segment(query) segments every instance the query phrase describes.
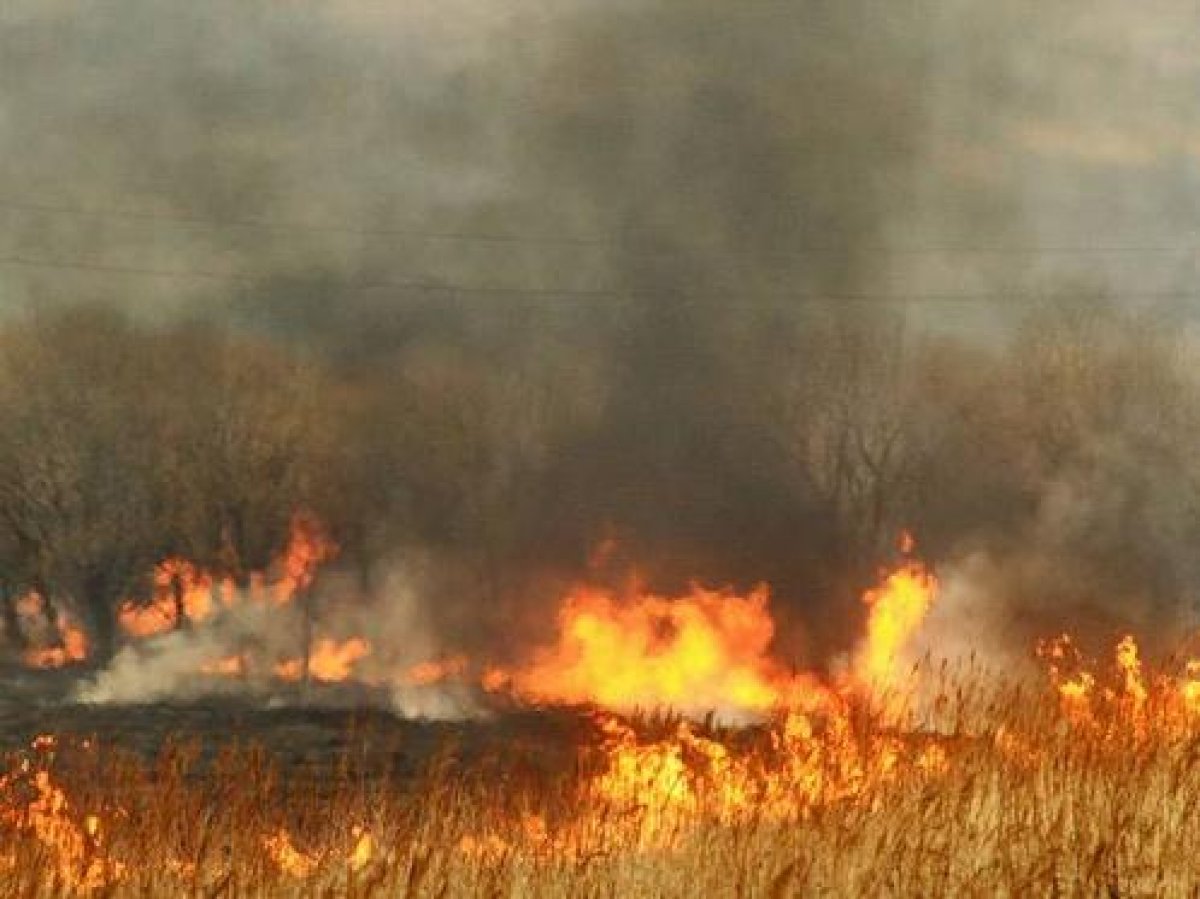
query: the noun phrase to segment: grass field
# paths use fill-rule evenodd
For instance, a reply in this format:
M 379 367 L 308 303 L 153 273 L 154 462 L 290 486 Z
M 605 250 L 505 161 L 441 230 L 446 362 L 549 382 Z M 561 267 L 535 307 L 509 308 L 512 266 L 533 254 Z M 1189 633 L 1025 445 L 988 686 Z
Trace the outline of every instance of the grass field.
M 47 736 L 8 758 L 0 791 L 0 895 L 25 898 L 74 894 L 125 896 L 855 896 L 1191 896 L 1200 882 L 1200 751 L 1187 682 L 1120 663 L 1105 675 L 1057 672 L 1049 687 L 971 690 L 943 686 L 918 712 L 879 714 L 849 700 L 753 727 L 727 728 L 664 716 L 623 717 L 585 712 L 565 754 L 526 740 L 479 759 L 447 745 L 414 778 L 356 766 L 352 757 L 300 776 L 251 745 L 231 745 L 210 758 L 187 742 L 167 743 L 154 761 L 75 738 Z

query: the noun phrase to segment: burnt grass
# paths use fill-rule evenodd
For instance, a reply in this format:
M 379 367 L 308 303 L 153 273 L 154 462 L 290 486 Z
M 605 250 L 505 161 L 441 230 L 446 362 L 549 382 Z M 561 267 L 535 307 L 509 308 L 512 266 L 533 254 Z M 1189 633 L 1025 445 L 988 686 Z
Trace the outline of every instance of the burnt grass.
M 87 704 L 72 699 L 75 688 L 91 673 L 85 668 L 41 672 L 10 665 L 0 668 L 0 756 L 24 752 L 39 735 L 53 735 L 65 747 L 89 741 L 96 752 L 130 754 L 150 764 L 169 747 L 186 745 L 194 749 L 198 763 L 193 770 L 198 778 L 217 755 L 230 750 L 261 751 L 288 780 L 319 783 L 334 771 L 358 780 L 393 782 L 398 788 L 414 781 L 434 765 L 449 766 L 485 779 L 491 767 L 520 768 L 530 777 L 555 779 L 577 769 L 581 750 L 599 743 L 600 735 L 588 709 L 526 709 L 497 707 L 470 718 L 449 721 L 407 718 L 388 710 L 377 695 L 356 687 L 316 687 L 275 692 L 269 697 L 217 695 L 185 701 L 138 704 Z

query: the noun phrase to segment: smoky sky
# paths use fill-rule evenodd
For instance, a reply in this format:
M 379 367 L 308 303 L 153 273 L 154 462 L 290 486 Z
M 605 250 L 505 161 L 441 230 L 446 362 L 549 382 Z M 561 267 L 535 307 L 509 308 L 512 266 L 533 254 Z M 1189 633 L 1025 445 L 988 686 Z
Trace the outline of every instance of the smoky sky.
M 793 605 L 841 594 L 846 567 L 819 495 L 797 476 L 770 404 L 778 383 L 805 360 L 804 335 L 812 322 L 869 320 L 889 332 L 925 328 L 985 334 L 1010 315 L 1004 298 L 1077 275 L 1150 292 L 1194 290 L 1195 263 L 1170 250 L 1192 228 L 1200 123 L 1190 101 L 1199 74 L 1182 31 L 1155 22 L 1186 20 L 1186 4 L 1162 0 L 1137 20 L 1124 4 L 879 3 L 866 0 L 411 3 L 190 4 L 124 0 L 78 4 L 17 0 L 0 17 L 0 298 L 8 307 L 102 301 L 154 318 L 198 317 L 297 345 L 357 377 L 386 377 L 465 359 L 543 409 L 537 452 L 520 450 L 519 423 L 495 421 L 482 465 L 507 483 L 505 553 L 516 569 L 538 560 L 573 565 L 606 533 L 620 534 L 649 574 L 675 586 L 688 577 L 743 584 L 766 579 Z M 844 618 L 805 611 L 806 625 L 822 641 L 843 636 Z M 938 304 L 929 297 L 1002 294 L 996 302 Z M 1115 246 L 1111 255 L 1069 252 L 1086 246 Z M 1020 253 L 1042 244 L 1062 253 Z

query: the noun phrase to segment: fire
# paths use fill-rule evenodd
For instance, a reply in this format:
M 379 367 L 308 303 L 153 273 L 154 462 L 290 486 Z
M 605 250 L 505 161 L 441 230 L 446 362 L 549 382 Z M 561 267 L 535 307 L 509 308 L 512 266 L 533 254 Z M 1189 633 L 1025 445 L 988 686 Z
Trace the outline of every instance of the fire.
M 487 694 L 498 694 L 509 690 L 511 683 L 511 676 L 508 671 L 500 667 L 488 667 L 481 676 L 480 685 Z
M 330 683 L 344 681 L 350 677 L 356 663 L 370 654 L 370 646 L 364 638 L 355 637 L 342 642 L 326 639 L 320 640 L 314 648 L 309 663 L 310 675 L 317 681 Z
M 881 586 L 866 593 L 862 599 L 869 609 L 866 633 L 853 661 L 853 676 L 858 685 L 885 707 L 894 710 L 903 698 L 906 659 L 903 654 L 918 631 L 933 603 L 937 587 L 936 577 L 915 559 L 906 559 L 899 567 L 886 576 Z M 904 543 L 906 553 L 912 550 L 912 538 L 906 535 Z
M 469 659 L 464 655 L 459 654 L 439 660 L 433 660 L 419 663 L 409 668 L 403 679 L 405 683 L 414 686 L 427 686 L 462 677 L 467 671 L 469 667 Z M 497 690 L 501 687 L 497 683 Z
M 304 667 L 302 659 L 297 658 L 283 661 L 276 664 L 273 670 L 274 675 L 281 680 L 288 681 L 299 681 L 303 676 Z
M 17 603 L 18 614 L 27 625 L 32 625 L 44 634 L 48 633 L 47 645 L 27 649 L 23 655 L 24 664 L 34 668 L 58 668 L 87 659 L 88 649 L 86 633 L 74 620 L 69 612 L 57 608 L 54 618 L 50 617 L 48 605 L 44 597 L 34 591 L 20 598 Z
M 863 596 L 870 610 L 866 634 L 854 656 L 850 677 L 831 681 L 815 673 L 788 671 L 773 654 L 776 626 L 769 607 L 769 589 L 762 585 L 745 594 L 694 585 L 683 597 L 665 597 L 645 591 L 636 582 L 622 594 L 583 584 L 570 591 L 559 608 L 555 643 L 536 651 L 527 665 L 486 668 L 480 681 L 485 692 L 505 692 L 535 703 L 592 705 L 611 710 L 668 709 L 688 713 L 716 712 L 759 718 L 780 709 L 827 713 L 841 704 L 843 693 L 865 694 L 885 711 L 895 714 L 905 702 L 904 656 L 934 601 L 938 581 L 917 559 L 907 558 L 885 576 L 880 586 Z M 906 553 L 913 551 L 913 538 L 906 534 L 901 545 Z
M 1082 672 L 1074 677 L 1063 681 L 1058 687 L 1066 708 L 1075 710 L 1076 714 L 1072 716 L 1082 719 L 1088 717 L 1088 707 L 1089 699 L 1095 686 L 1095 677 L 1087 672 Z
M 149 604 L 141 604 L 127 599 L 118 609 L 118 621 L 123 631 L 131 637 L 144 638 L 176 629 L 186 623 L 198 623 L 207 620 L 215 613 L 217 606 L 213 593 L 218 591 L 218 584 L 213 575 L 186 559 L 170 558 L 155 567 L 153 597 Z M 222 604 L 232 603 L 232 584 L 222 583 L 219 587 Z
M 378 848 L 373 834 L 368 830 L 360 826 L 352 828 L 352 836 L 356 839 L 347 859 L 347 866 L 355 873 L 362 871 L 374 860 L 378 853 Z
M 60 645 L 46 648 L 27 650 L 24 656 L 25 665 L 36 668 L 58 668 L 86 660 L 88 653 L 86 635 L 82 628 L 72 622 L 68 616 L 62 614 L 60 618 Z
M 1043 643 L 1041 653 L 1054 671 L 1043 693 L 1023 693 L 1012 702 L 991 707 L 989 727 L 943 734 L 898 727 L 884 715 L 863 715 L 860 703 L 830 701 L 810 711 L 776 708 L 752 728 L 717 727 L 672 717 L 624 715 L 593 709 L 579 729 L 569 780 L 555 776 L 543 799 L 522 791 L 521 778 L 501 779 L 475 806 L 458 806 L 470 795 L 452 773 L 449 787 L 416 792 L 413 830 L 401 838 L 394 828 L 406 815 L 363 813 L 361 805 L 326 831 L 310 812 L 293 817 L 250 811 L 246 842 L 254 866 L 285 892 L 337 891 L 408 863 L 407 846 L 420 858 L 437 851 L 484 870 L 517 860 L 529 875 L 604 855 L 622 864 L 703 851 L 718 834 L 804 834 L 832 818 L 849 826 L 884 820 L 895 808 L 926 808 L 961 793 L 973 803 L 976 789 L 993 791 L 1061 775 L 1065 765 L 1091 765 L 1103 778 L 1130 776 L 1173 752 L 1190 765 L 1198 720 L 1174 717 L 1177 706 L 1185 703 L 1200 661 L 1189 661 L 1180 679 L 1162 675 L 1145 659 L 1133 638 L 1122 638 L 1095 672 L 1087 669 L 1074 643 L 1066 636 Z M 0 875 L 28 863 L 28 843 L 52 864 L 72 892 L 141 888 L 150 866 L 136 855 L 142 843 L 126 837 L 133 818 L 105 809 L 90 791 L 75 795 L 54 777 L 51 763 L 60 756 L 59 740 L 47 733 L 30 744 L 37 759 L 11 768 L 0 780 L 0 836 L 15 836 L 0 855 Z M 207 880 L 219 884 L 229 869 L 175 846 L 155 860 L 159 891 Z M 417 669 L 414 677 L 460 676 L 467 663 L 458 656 Z M 430 838 L 429 823 L 418 816 L 424 808 L 444 831 Z M 957 800 L 947 810 L 953 827 L 962 806 Z M 1158 771 L 1168 792 L 1180 781 Z
M 344 641 L 340 641 L 324 638 L 315 643 L 309 658 L 308 674 L 313 680 L 323 683 L 336 683 L 348 680 L 352 675 L 356 663 L 370 654 L 370 645 L 364 638 L 354 637 Z M 302 659 L 290 659 L 276 665 L 274 671 L 281 680 L 296 681 L 303 676 L 304 667 Z
M 1200 713 L 1200 660 L 1192 660 L 1186 662 L 1184 679 L 1180 689 L 1181 694 L 1186 710 L 1193 714 Z
M 1068 634 L 1038 644 L 1037 654 L 1044 661 L 1049 680 L 1056 692 L 1064 717 L 1074 726 L 1106 739 L 1127 735 L 1146 742 L 1152 737 L 1186 736 L 1192 733 L 1200 713 L 1200 659 L 1187 659 L 1182 664 L 1182 672 L 1175 675 L 1160 673 L 1152 680 L 1148 679 L 1137 641 L 1132 635 L 1124 635 L 1115 644 L 1111 669 L 1088 664 Z
M 231 578 L 219 579 L 212 573 L 185 559 L 171 557 L 155 567 L 153 580 L 154 588 L 150 603 L 125 600 L 118 609 L 118 623 L 125 634 L 133 638 L 147 638 L 173 630 L 187 624 L 199 624 L 212 618 L 220 608 L 230 608 L 237 603 L 238 594 Z M 318 519 L 311 514 L 301 512 L 293 516 L 287 544 L 274 566 L 280 574 L 268 592 L 264 585 L 266 578 L 263 572 L 250 572 L 248 595 L 252 600 L 285 605 L 313 584 L 320 566 L 336 556 L 338 549 Z
M 308 880 L 321 868 L 321 856 L 301 851 L 296 847 L 288 831 L 282 827 L 263 838 L 262 845 L 267 855 L 280 872 L 296 880 Z M 351 831 L 354 843 L 345 859 L 345 865 L 352 872 L 357 873 L 369 866 L 376 857 L 378 851 L 375 839 L 370 831 L 360 826 L 355 826 Z
M 1083 667 L 1082 657 L 1069 634 L 1064 634 L 1039 642 L 1036 652 L 1046 665 L 1049 678 L 1057 692 L 1064 715 L 1075 724 L 1085 724 L 1092 721 L 1091 701 L 1095 685 L 1095 676 Z
M 119 879 L 125 870 L 124 864 L 106 857 L 104 853 L 104 825 L 100 816 L 93 813 L 79 814 L 66 793 L 43 764 L 47 754 L 57 748 L 57 741 L 52 735 L 41 735 L 30 746 L 34 758 L 25 758 L 18 769 L 0 777 L 0 825 L 31 836 L 40 843 L 54 867 L 60 882 L 73 892 L 84 893 L 97 891 Z
M 556 641 L 534 652 L 527 662 L 505 667 L 453 653 L 390 671 L 375 663 L 371 682 L 423 687 L 453 681 L 474 683 L 484 691 L 538 704 L 590 705 L 610 710 L 669 709 L 690 714 L 716 712 L 727 718 L 762 718 L 784 709 L 826 713 L 842 704 L 849 693 L 866 694 L 886 707 L 901 690 L 903 655 L 933 601 L 937 581 L 918 561 L 908 557 L 864 598 L 870 609 L 866 635 L 852 662 L 852 676 L 838 679 L 791 669 L 778 659 L 767 585 L 744 592 L 695 584 L 681 596 L 659 596 L 633 581 L 622 591 L 582 584 L 571 589 L 559 605 Z M 212 626 L 244 603 L 286 605 L 312 588 L 321 565 L 337 556 L 338 548 L 316 516 L 299 512 L 293 517 L 287 545 L 267 571 L 249 572 L 244 590 L 187 559 L 168 558 L 154 568 L 154 589 L 149 602 L 126 601 L 118 607 L 118 624 L 129 640 L 149 639 L 180 627 Z M 307 659 L 232 647 L 196 665 L 198 675 L 245 678 L 255 674 L 295 682 L 339 683 L 358 676 L 359 663 L 372 654 L 372 645 L 361 635 L 313 635 L 313 619 L 306 617 Z M 27 663 L 45 667 L 86 659 L 86 636 L 65 611 L 58 611 L 59 640 L 28 652 Z M 44 614 L 46 604 L 36 594 L 22 602 L 28 614 Z M 913 551 L 914 539 L 905 533 L 900 546 L 906 555 Z M 598 554 L 609 558 L 614 550 L 608 544 Z M 300 612 L 309 617 L 314 611 L 307 601 Z
M 669 846 L 672 841 L 672 830 L 678 817 L 695 809 L 698 801 L 692 772 L 684 760 L 684 747 L 692 735 L 685 725 L 681 725 L 675 738 L 640 745 L 635 733 L 626 725 L 616 719 L 602 718 L 598 722 L 605 739 L 606 768 L 593 784 L 596 796 L 605 802 L 638 809 L 636 843 L 644 848 Z
M 141 606 L 127 600 L 123 603 L 118 612 L 119 624 L 124 632 L 133 637 L 143 638 L 166 632 L 175 628 L 178 624 L 175 606 L 168 601 L 160 604 L 157 600 L 151 605 Z
M 556 638 L 521 665 L 488 668 L 483 661 L 452 653 L 384 672 L 380 658 L 371 658 L 372 683 L 420 686 L 478 679 L 485 688 L 532 702 L 589 705 L 571 734 L 570 777 L 555 772 L 545 797 L 526 789 L 540 775 L 528 772 L 479 784 L 486 798 L 468 807 L 469 790 L 447 761 L 451 786 L 417 790 L 413 812 L 379 811 L 384 793 L 341 806 L 332 829 L 308 809 L 296 816 L 250 808 L 231 850 L 289 893 L 335 890 L 386 881 L 389 872 L 438 851 L 452 856 L 450 871 L 518 863 L 523 877 L 602 857 L 619 865 L 705 852 L 715 835 L 803 834 L 829 820 L 847 821 L 840 833 L 871 827 L 898 808 L 921 814 L 943 802 L 952 827 L 981 788 L 1002 797 L 1010 784 L 1051 782 L 1071 765 L 1109 780 L 1152 770 L 1159 758 L 1179 752 L 1190 766 L 1200 721 L 1200 658 L 1163 672 L 1132 637 L 1123 636 L 1094 664 L 1065 633 L 1037 647 L 1048 674 L 1046 688 L 989 705 L 984 721 L 943 729 L 915 728 L 900 714 L 924 668 L 908 677 L 912 645 L 935 599 L 938 579 L 912 556 L 912 538 L 905 538 L 905 557 L 863 596 L 868 613 L 865 631 L 843 674 L 796 673 L 779 663 L 767 588 L 744 592 L 695 586 L 679 597 L 661 596 L 633 584 L 622 593 L 583 585 L 569 591 L 558 612 Z M 28 864 L 29 855 L 48 861 L 66 892 L 191 889 L 230 877 L 229 862 L 194 852 L 185 840 L 166 848 L 152 869 L 137 854 L 146 843 L 127 838 L 132 816 L 121 811 L 125 798 L 104 804 L 94 786 L 72 793 L 77 770 L 54 734 L 43 734 L 0 777 L 0 879 Z M 363 636 L 314 637 L 308 659 L 272 656 L 246 649 L 205 664 L 204 672 L 337 682 L 353 678 L 373 647 Z M 736 712 L 755 721 L 743 728 L 669 715 L 625 715 L 635 709 Z M 198 622 L 220 613 L 212 583 L 193 568 L 176 567 L 172 582 L 207 585 L 212 606 L 183 607 Z M 1191 769 L 1181 767 L 1181 778 L 1161 776 L 1168 797 Z M 1090 785 L 1070 801 L 1088 801 Z M 996 808 L 979 809 L 989 823 Z M 261 582 L 272 594 L 279 582 Z
M 202 674 L 232 677 L 243 677 L 246 672 L 246 664 L 245 657 L 240 654 L 236 654 L 203 664 L 200 669 Z
M 329 536 L 324 526 L 316 516 L 306 512 L 298 512 L 292 518 L 289 542 L 280 561 L 281 577 L 273 587 L 272 600 L 279 605 L 284 605 L 311 586 L 321 565 L 335 558 L 340 549 Z
M 622 844 L 644 850 L 667 850 L 679 847 L 701 822 L 716 822 L 726 826 L 775 824 L 792 825 L 810 815 L 815 808 L 837 804 L 871 804 L 886 787 L 905 780 L 923 782 L 944 777 L 953 769 L 954 757 L 941 745 L 879 734 L 858 738 L 846 707 L 822 713 L 819 725 L 809 715 L 793 711 L 774 719 L 755 741 L 730 744 L 683 721 L 668 735 L 641 739 L 630 724 L 603 712 L 595 720 L 601 736 L 604 767 L 589 784 L 588 800 L 604 807 L 595 814 L 622 822 Z M 577 841 L 569 831 L 558 836 L 559 848 Z
M 319 866 L 316 858 L 300 851 L 294 845 L 288 832 L 282 828 L 263 839 L 263 846 L 268 855 L 280 871 L 296 879 L 308 879 Z
M 567 595 L 558 615 L 558 642 L 535 653 L 530 664 L 513 670 L 493 669 L 486 675 L 485 684 L 493 688 L 505 687 L 517 695 L 538 702 L 568 704 L 595 704 L 610 709 L 663 708 L 697 711 L 728 709 L 764 713 L 783 702 L 793 685 L 791 676 L 768 655 L 775 629 L 768 607 L 768 589 L 761 587 L 744 596 L 694 586 L 687 595 L 673 599 L 633 589 L 621 597 L 600 589 L 580 586 Z
M 1132 635 L 1126 635 L 1118 643 L 1116 649 L 1116 663 L 1121 673 L 1124 692 L 1131 706 L 1131 712 L 1135 715 L 1141 715 L 1148 697 L 1148 691 L 1144 681 L 1137 643 Z
M 184 558 L 168 558 L 156 566 L 153 573 L 153 591 L 148 601 L 126 600 L 117 609 L 117 622 L 122 632 L 132 640 L 148 639 L 186 626 L 199 626 L 215 621 L 220 613 L 237 608 L 242 603 L 286 606 L 312 587 L 321 565 L 336 557 L 338 548 L 318 518 L 308 512 L 297 512 L 291 520 L 288 542 L 268 571 L 253 571 L 246 574 L 247 586 L 240 590 L 229 577 L 222 577 Z M 309 677 L 318 682 L 336 682 L 351 678 L 355 664 L 371 652 L 368 642 L 358 636 L 339 641 L 321 637 L 314 643 L 308 663 Z M 242 650 L 201 663 L 197 673 L 213 676 L 242 677 L 255 670 L 272 673 L 280 679 L 294 681 L 304 677 L 303 659 L 290 659 L 271 664 L 269 659 L 255 660 Z M 87 657 L 81 630 L 64 631 L 63 648 L 55 647 L 29 654 L 30 664 L 53 665 Z

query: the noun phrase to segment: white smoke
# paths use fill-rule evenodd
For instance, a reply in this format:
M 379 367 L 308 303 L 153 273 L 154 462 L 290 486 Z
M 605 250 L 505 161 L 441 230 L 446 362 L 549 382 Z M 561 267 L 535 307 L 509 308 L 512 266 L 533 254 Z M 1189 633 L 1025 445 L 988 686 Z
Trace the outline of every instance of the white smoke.
M 75 700 L 91 704 L 133 704 L 168 701 L 190 702 L 221 696 L 274 704 L 300 701 L 313 704 L 381 705 L 407 717 L 446 720 L 479 715 L 474 689 L 461 678 L 426 684 L 413 682 L 409 673 L 413 666 L 443 657 L 426 616 L 422 594 L 415 579 L 397 564 L 387 566 L 373 595 L 364 597 L 353 588 L 351 578 L 336 573 L 321 580 L 313 600 L 315 641 L 361 638 L 369 642 L 370 652 L 355 664 L 345 683 L 311 685 L 306 690 L 277 676 L 276 666 L 303 655 L 304 612 L 298 601 L 282 607 L 238 593 L 234 602 L 209 619 L 178 630 L 128 642 L 103 670 L 76 688 Z M 218 664 L 240 659 L 237 672 L 220 672 Z

